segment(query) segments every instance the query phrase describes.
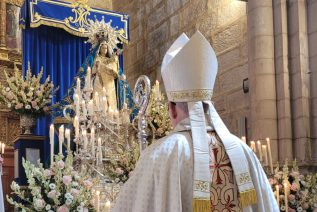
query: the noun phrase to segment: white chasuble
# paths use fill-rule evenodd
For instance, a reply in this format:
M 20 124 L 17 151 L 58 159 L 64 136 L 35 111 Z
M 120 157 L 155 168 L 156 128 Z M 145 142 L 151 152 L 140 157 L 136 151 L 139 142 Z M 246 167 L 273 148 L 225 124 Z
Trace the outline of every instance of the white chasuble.
M 117 212 L 192 212 L 193 190 L 193 175 L 194 167 L 193 148 L 191 134 L 188 128 L 190 120 L 186 119 L 180 123 L 170 135 L 157 141 L 146 149 L 142 154 L 132 175 L 122 188 L 112 211 Z M 210 137 L 209 151 L 210 149 L 210 167 L 211 177 L 210 196 L 211 200 L 210 211 L 219 211 L 234 212 L 238 211 L 251 212 L 275 212 L 279 211 L 273 193 L 266 176 L 259 162 L 254 154 L 246 144 L 239 143 L 242 147 L 246 156 L 252 180 L 256 189 L 257 197 L 257 204 L 245 207 L 242 210 L 239 205 L 238 189 L 234 177 L 231 163 L 239 163 L 239 161 L 230 161 L 218 136 L 213 133 Z

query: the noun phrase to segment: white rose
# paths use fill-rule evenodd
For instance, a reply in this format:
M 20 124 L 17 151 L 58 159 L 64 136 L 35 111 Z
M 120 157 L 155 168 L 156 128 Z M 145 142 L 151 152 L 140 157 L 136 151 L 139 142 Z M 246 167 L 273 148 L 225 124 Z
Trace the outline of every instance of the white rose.
M 52 190 L 53 190 L 57 187 L 56 186 L 54 183 L 50 183 L 52 184 L 49 184 L 49 188 Z
M 20 187 L 14 180 L 12 184 L 13 190 L 17 190 L 21 188 Z
M 65 198 L 69 199 L 73 199 L 73 197 L 70 193 L 66 193 L 65 196 Z
M 44 208 L 45 206 L 45 201 L 42 199 L 35 199 L 34 204 L 34 206 L 35 208 L 40 210 Z
M 77 207 L 77 211 L 80 212 L 84 211 L 83 210 L 83 205 L 82 207 L 81 205 Z
M 66 199 L 66 205 L 71 205 L 72 203 L 72 199 L 68 199 L 70 198 Z
M 27 110 L 31 109 L 31 106 L 30 105 L 26 105 L 25 108 L 25 109 L 29 109 Z
M 11 108 L 12 104 L 11 106 L 11 103 L 8 103 L 7 107 L 8 105 L 8 108 Z
M 10 90 L 10 88 L 8 87 L 6 87 L 6 91 L 9 92 Z
M 51 205 L 47 204 L 49 205 L 46 205 L 45 209 L 48 210 L 52 209 L 51 208 Z

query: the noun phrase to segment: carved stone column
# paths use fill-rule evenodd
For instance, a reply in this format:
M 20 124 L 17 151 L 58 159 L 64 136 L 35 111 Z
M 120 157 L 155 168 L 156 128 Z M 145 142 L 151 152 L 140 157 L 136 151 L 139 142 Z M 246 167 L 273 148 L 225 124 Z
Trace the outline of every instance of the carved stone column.
M 309 94 L 310 93 L 309 70 L 309 66 L 308 62 L 309 58 L 308 51 L 307 22 L 306 0 L 293 0 L 288 2 L 288 18 L 290 22 L 288 30 L 289 46 L 289 61 L 291 89 L 291 100 L 293 133 L 294 151 L 296 159 L 303 165 L 306 163 L 310 164 L 311 156 L 311 147 L 310 138 L 311 134 L 310 127 Z
M 288 62 L 288 31 L 287 6 L 287 0 L 273 0 L 274 16 L 274 36 L 276 41 L 274 45 L 275 55 L 276 84 L 277 90 L 276 89 L 277 98 L 277 107 L 278 129 L 278 146 L 281 151 L 279 151 L 279 161 L 284 161 L 287 159 L 293 159 L 292 130 L 292 124 L 290 96 L 290 84 Z
M 317 7 L 317 1 L 313 0 L 309 0 L 307 6 L 308 28 L 308 33 L 309 39 L 308 37 L 309 49 L 309 55 L 310 85 L 311 94 L 310 98 L 311 100 L 310 104 L 311 114 L 311 127 L 312 149 L 312 158 L 315 165 L 316 167 L 317 165 L 317 82 L 317 48 L 312 45 L 317 43 L 317 21 L 316 23 L 317 15 L 316 11 Z
M 256 140 L 263 140 L 267 137 L 271 138 L 272 159 L 274 164 L 278 160 L 277 127 L 276 89 L 275 75 L 274 52 L 273 11 L 272 4 L 272 0 L 248 0 L 248 45 L 249 49 L 248 54 L 249 67 L 250 97 L 250 127 L 251 139 Z

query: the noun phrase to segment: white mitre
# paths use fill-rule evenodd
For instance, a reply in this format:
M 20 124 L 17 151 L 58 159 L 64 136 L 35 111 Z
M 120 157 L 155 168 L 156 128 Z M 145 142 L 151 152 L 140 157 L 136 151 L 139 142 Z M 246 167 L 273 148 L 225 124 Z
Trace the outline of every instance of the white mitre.
M 206 127 L 205 116 L 203 108 L 203 102 L 209 105 L 209 111 L 210 119 L 214 128 L 221 139 L 232 164 L 239 191 L 240 203 L 242 207 L 256 203 L 256 194 L 247 163 L 246 157 L 241 146 L 235 142 L 239 142 L 228 130 L 222 121 L 211 103 L 211 99 L 218 68 L 218 62 L 214 51 L 209 43 L 198 30 L 190 39 L 183 33 L 171 46 L 164 57 L 162 63 L 161 72 L 169 102 L 187 102 L 193 142 L 194 158 L 194 176 L 193 211 L 210 211 L 210 184 L 211 178 L 210 174 L 209 161 L 210 154 L 209 153 L 208 138 L 206 132 Z
M 200 32 L 196 32 L 189 41 L 185 34 L 183 34 L 176 40 L 167 52 L 163 60 L 161 70 L 165 88 L 169 100 L 175 102 L 186 102 L 200 100 L 198 101 L 207 100 L 211 100 L 214 85 L 217 73 L 218 64 L 216 56 L 214 51 L 211 47 L 209 43 Z

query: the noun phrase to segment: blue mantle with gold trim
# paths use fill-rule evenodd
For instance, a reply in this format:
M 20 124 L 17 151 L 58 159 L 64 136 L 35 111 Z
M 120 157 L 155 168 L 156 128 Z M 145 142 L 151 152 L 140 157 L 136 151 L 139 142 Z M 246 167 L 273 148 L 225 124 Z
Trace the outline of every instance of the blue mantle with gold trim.
M 125 14 L 90 7 L 87 3 L 88 0 L 77 0 L 72 3 L 62 2 L 54 0 L 26 0 L 23 5 L 21 10 L 20 19 L 19 23 L 22 28 L 29 27 L 34 28 L 43 25 L 51 26 L 61 28 L 74 35 L 82 37 L 88 37 L 88 32 L 87 28 L 90 26 L 89 20 L 93 20 L 97 19 L 99 20 L 103 19 L 107 22 L 111 21 L 111 26 L 122 32 L 122 36 L 127 42 L 129 39 L 129 16 Z

